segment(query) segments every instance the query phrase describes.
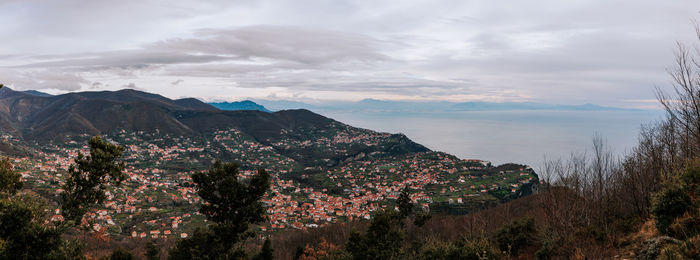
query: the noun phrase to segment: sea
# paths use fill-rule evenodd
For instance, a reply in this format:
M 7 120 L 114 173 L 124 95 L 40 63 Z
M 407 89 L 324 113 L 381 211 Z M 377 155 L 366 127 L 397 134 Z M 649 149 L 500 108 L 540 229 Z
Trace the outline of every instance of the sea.
M 507 163 L 517 163 L 529 165 L 536 169 L 541 167 L 545 159 L 569 158 L 572 153 L 584 153 L 592 151 L 592 138 L 598 134 L 603 138 L 608 148 L 617 156 L 623 156 L 636 145 L 640 128 L 644 125 L 654 124 L 664 118 L 664 112 L 660 110 L 570 111 L 519 110 L 515 111 L 474 111 L 410 113 L 402 112 L 362 111 L 316 111 L 321 114 L 352 126 L 390 133 L 403 133 L 412 140 L 423 145 L 432 150 L 445 152 L 463 159 L 479 159 L 489 161 L 496 165 Z

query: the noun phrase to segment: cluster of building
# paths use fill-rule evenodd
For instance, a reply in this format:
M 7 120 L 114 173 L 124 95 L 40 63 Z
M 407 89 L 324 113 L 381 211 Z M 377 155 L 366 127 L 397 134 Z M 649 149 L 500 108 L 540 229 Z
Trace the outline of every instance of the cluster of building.
M 351 145 L 378 146 L 391 135 L 338 125 L 335 131 L 324 130 L 310 131 L 313 138 L 299 138 L 297 133 L 282 131 L 283 139 L 264 144 L 234 129 L 221 130 L 200 138 L 162 135 L 155 133 L 121 131 L 103 138 L 126 147 L 124 157 L 128 179 L 119 186 L 109 188 L 104 206 L 87 214 L 84 220 L 97 232 L 132 237 L 186 237 L 198 226 L 206 225 L 206 218 L 196 211 L 202 202 L 191 179 L 192 173 L 205 170 L 215 158 L 230 158 L 241 163 L 240 179 L 245 179 L 259 168 L 265 168 L 271 175 L 272 184 L 264 201 L 270 221 L 258 227 L 264 231 L 292 228 L 302 229 L 316 227 L 330 223 L 370 219 L 374 211 L 390 206 L 404 187 L 410 188 L 412 201 L 427 209 L 432 202 L 449 201 L 456 203 L 479 196 L 489 196 L 488 191 L 498 189 L 516 192 L 522 184 L 535 180 L 536 176 L 528 167 L 504 171 L 494 171 L 487 162 L 476 160 L 463 160 L 441 152 L 414 153 L 401 155 L 350 158 L 337 166 L 330 167 L 302 165 L 293 158 L 279 153 L 280 149 L 292 150 L 310 146 L 341 153 Z M 88 154 L 87 136 L 82 136 L 66 144 L 35 145 L 36 156 L 14 158 L 13 163 L 33 189 L 50 198 L 57 199 L 68 169 L 79 153 Z M 60 221 L 60 212 L 55 212 L 51 220 Z

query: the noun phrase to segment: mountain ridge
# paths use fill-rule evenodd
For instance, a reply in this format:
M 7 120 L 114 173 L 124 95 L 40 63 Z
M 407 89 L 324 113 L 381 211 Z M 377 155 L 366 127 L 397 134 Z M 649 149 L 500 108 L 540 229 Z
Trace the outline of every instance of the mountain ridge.
M 226 102 L 211 102 L 207 104 L 211 105 L 222 110 L 256 110 L 264 112 L 273 112 L 263 106 L 256 103 L 250 100 L 242 100 L 244 101 Z
M 210 135 L 219 130 L 236 129 L 263 145 L 295 140 L 302 142 L 318 138 L 319 133 L 325 139 L 334 138 L 331 134 L 350 130 L 376 135 L 374 131 L 355 128 L 304 109 L 286 110 L 269 113 L 255 110 L 245 110 L 229 111 L 219 109 L 193 98 L 173 100 L 159 95 L 135 90 L 81 92 L 52 96 L 38 96 L 3 88 L 0 92 L 0 130 L 18 137 L 27 142 L 68 141 L 72 136 L 106 134 L 121 130 L 132 131 L 148 131 L 171 136 L 197 136 Z M 328 147 L 316 147 L 296 146 L 285 149 L 281 152 L 300 161 L 307 161 L 314 166 L 320 161 L 324 160 L 329 164 L 335 164 L 348 158 L 360 154 L 371 154 L 375 152 L 391 155 L 430 151 L 427 148 L 410 140 L 405 135 L 395 134 L 383 136 L 377 145 L 359 144 L 341 149 L 332 145 Z

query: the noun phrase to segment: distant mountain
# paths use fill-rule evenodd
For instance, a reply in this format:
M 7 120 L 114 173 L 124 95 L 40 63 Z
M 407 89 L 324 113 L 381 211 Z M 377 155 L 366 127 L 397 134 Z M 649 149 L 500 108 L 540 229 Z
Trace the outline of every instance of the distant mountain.
M 44 97 L 53 96 L 50 94 L 34 90 L 28 90 L 24 91 L 21 91 L 27 94 L 38 96 Z
M 263 106 L 249 100 L 243 100 L 245 101 L 229 102 L 219 102 L 207 103 L 221 110 L 228 110 L 232 111 L 239 110 L 254 110 L 266 112 L 272 112 Z
M 257 99 L 253 101 L 273 111 L 277 111 L 291 109 L 299 109 L 316 110 L 320 107 L 302 102 L 285 100 L 262 100 L 264 99 L 257 100 Z
M 372 99 L 365 99 L 355 102 L 338 102 L 313 105 L 301 102 L 282 100 L 256 100 L 257 103 L 262 104 L 273 110 L 296 109 L 302 108 L 317 111 L 371 111 L 394 112 L 437 112 L 460 111 L 495 111 L 518 110 L 537 110 L 560 111 L 608 111 L 637 110 L 631 109 L 601 106 L 592 104 L 574 105 L 564 105 L 548 104 L 529 102 L 463 102 L 429 101 L 424 102 L 416 101 L 391 101 Z
M 453 104 L 451 108 L 455 110 L 477 110 L 481 111 L 488 110 L 550 110 L 573 111 L 601 111 L 624 110 L 634 110 L 621 108 L 600 106 L 592 104 L 574 105 L 557 105 L 537 103 L 527 102 L 512 102 L 502 103 L 480 102 L 465 102 Z

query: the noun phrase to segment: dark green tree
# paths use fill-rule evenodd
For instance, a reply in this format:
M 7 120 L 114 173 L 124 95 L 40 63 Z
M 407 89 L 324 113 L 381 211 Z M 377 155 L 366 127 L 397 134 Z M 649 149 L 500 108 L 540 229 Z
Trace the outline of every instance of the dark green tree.
M 368 229 L 364 235 L 357 232 L 352 233 L 346 246 L 346 250 L 352 255 L 353 259 L 398 259 L 400 255 L 401 245 L 405 237 L 405 232 L 403 229 L 403 219 L 400 213 L 392 209 L 385 209 L 378 212 L 374 217 Z
M 17 173 L 12 169 L 12 165 L 9 160 L 9 158 L 0 159 L 0 196 L 8 196 L 13 195 L 23 187 L 23 183 L 21 181 L 21 174 Z
M 295 253 L 293 259 L 293 260 L 297 260 L 301 258 L 304 254 L 304 247 L 298 246 L 295 251 Z
M 687 165 L 685 169 L 681 171 L 676 175 L 665 181 L 664 188 L 659 192 L 654 195 L 652 203 L 651 210 L 656 221 L 656 226 L 661 233 L 669 234 L 669 227 L 677 218 L 682 216 L 693 207 L 691 195 L 695 197 L 699 196 L 700 190 L 697 183 L 700 183 L 700 162 L 696 161 Z
M 432 218 L 432 215 L 428 212 L 420 212 L 422 213 L 417 213 L 414 218 L 414 225 L 419 226 L 417 227 L 422 227 L 426 222 Z
M 270 186 L 270 178 L 266 171 L 262 169 L 258 170 L 257 174 L 253 175 L 248 183 L 239 180 L 239 169 L 237 164 L 229 163 L 224 164 L 218 160 L 210 168 L 208 172 L 202 172 L 193 174 L 192 178 L 196 185 L 198 194 L 204 202 L 200 209 L 201 213 L 215 223 L 210 225 L 205 229 L 197 229 L 191 238 L 180 240 L 170 253 L 170 259 L 228 259 L 246 256 L 243 250 L 238 243 L 253 236 L 253 232 L 248 232 L 250 224 L 258 223 L 265 220 L 265 210 L 261 201 Z
M 410 196 L 410 192 L 409 187 L 405 187 L 400 194 L 397 200 L 397 207 L 399 211 L 398 216 L 399 218 L 404 219 L 412 215 L 414 210 L 414 205 L 411 201 Z M 422 227 L 428 220 L 432 218 L 431 214 L 427 212 L 419 212 L 414 215 L 413 220 L 413 224 L 417 226 Z M 403 222 L 400 223 L 403 225 Z
M 146 259 L 151 260 L 156 260 L 160 259 L 160 249 L 153 241 L 149 241 L 146 245 L 146 250 L 145 255 Z
M 367 231 L 363 234 L 356 232 L 352 233 L 346 246 L 346 250 L 352 255 L 353 259 L 399 259 L 402 255 L 402 243 L 405 237 L 406 229 L 405 220 L 413 214 L 414 205 L 411 203 L 409 187 L 404 187 L 396 201 L 396 208 L 399 210 L 389 209 L 385 209 L 377 212 L 373 219 Z M 431 217 L 426 213 L 418 213 L 414 219 L 414 224 L 421 226 Z
M 403 219 L 407 217 L 412 213 L 414 205 L 411 202 L 410 195 L 410 191 L 408 186 L 406 186 L 401 192 L 397 200 L 397 206 L 399 210 L 399 213 L 398 217 L 402 219 Z
M 532 244 L 536 231 L 534 221 L 532 218 L 524 218 L 526 219 L 516 220 L 501 227 L 496 234 L 496 242 L 501 250 L 517 255 L 520 249 Z
M 30 192 L 17 193 L 22 185 L 18 174 L 14 172 L 8 159 L 3 159 L 0 163 L 0 259 L 79 259 L 83 258 L 78 242 L 61 239 L 62 229 L 51 224 L 45 224 L 46 218 L 45 212 L 46 206 L 42 198 Z
M 121 248 L 118 248 L 114 250 L 107 259 L 108 260 L 130 260 L 134 259 L 133 255 L 129 252 Z
M 274 258 L 273 255 L 274 250 L 272 248 L 271 243 L 269 239 L 266 239 L 262 247 L 260 252 L 252 259 L 257 260 L 271 260 Z
M 492 247 L 486 240 L 480 240 L 472 241 L 464 239 L 459 239 L 449 242 L 443 242 L 427 240 L 423 242 L 417 252 L 406 258 L 411 259 L 421 259 L 430 260 L 434 259 L 455 260 L 471 260 L 494 259 L 502 259 L 497 249 Z
M 664 189 L 655 196 L 651 210 L 656 220 L 656 226 L 661 233 L 667 233 L 669 227 L 677 217 L 679 217 L 685 213 L 691 204 L 690 197 L 686 194 L 686 190 L 680 187 L 670 187 Z
M 61 236 L 70 225 L 55 225 L 51 223 L 47 223 L 46 206 L 42 198 L 28 191 L 17 194 L 22 187 L 20 175 L 14 172 L 8 159 L 3 159 L 0 163 L 0 259 L 83 259 L 79 242 L 72 240 L 64 240 Z M 77 166 L 71 166 L 69 171 L 70 175 L 64 187 L 62 206 L 64 215 L 72 225 L 80 220 L 85 211 L 91 206 L 104 200 L 104 190 L 109 182 L 120 182 L 126 176 L 121 172 L 124 164 L 114 162 L 123 153 L 123 148 L 104 142 L 99 137 L 95 137 L 90 140 L 90 155 L 86 157 L 81 154 L 75 161 Z
M 70 223 L 75 224 L 79 224 L 83 216 L 92 206 L 103 203 L 106 197 L 105 190 L 109 184 L 118 185 L 126 178 L 126 174 L 123 172 L 124 162 L 117 162 L 117 160 L 122 154 L 125 148 L 102 140 L 98 135 L 89 140 L 90 155 L 86 156 L 79 152 L 74 164 L 69 167 L 69 175 L 63 187 L 62 198 L 62 213 L 65 219 Z

